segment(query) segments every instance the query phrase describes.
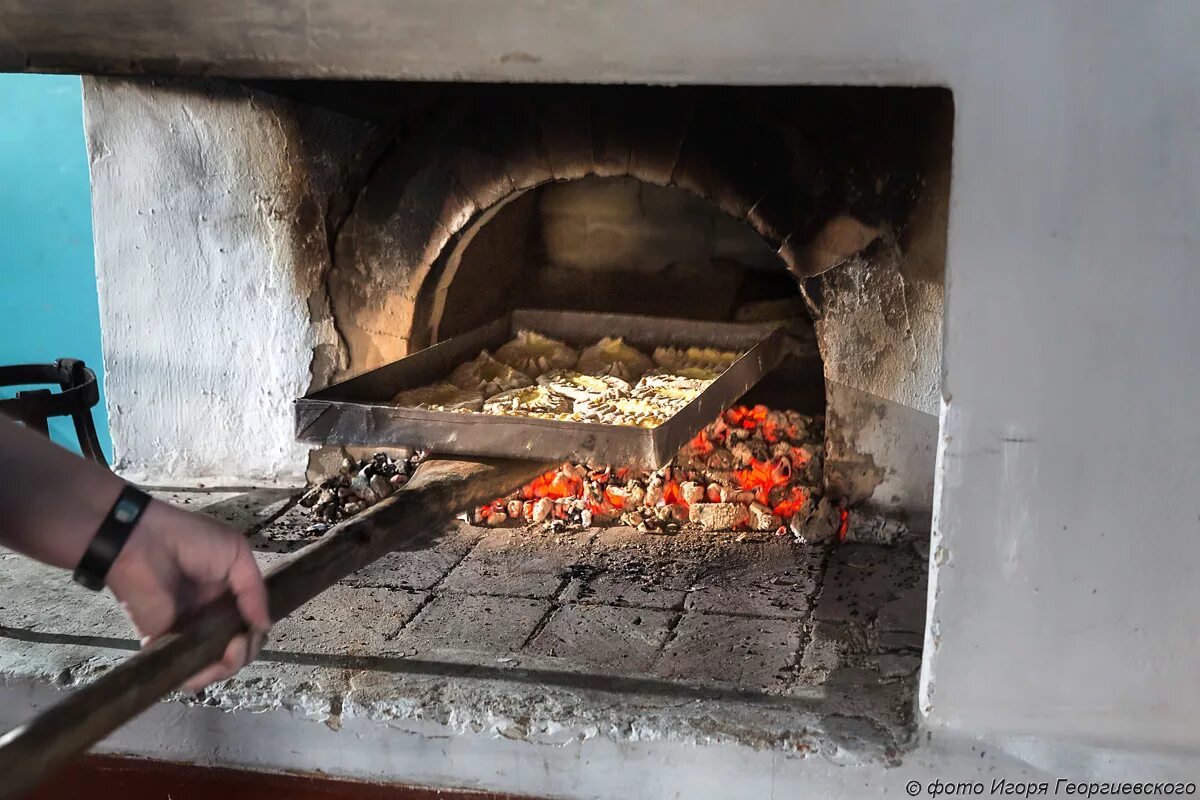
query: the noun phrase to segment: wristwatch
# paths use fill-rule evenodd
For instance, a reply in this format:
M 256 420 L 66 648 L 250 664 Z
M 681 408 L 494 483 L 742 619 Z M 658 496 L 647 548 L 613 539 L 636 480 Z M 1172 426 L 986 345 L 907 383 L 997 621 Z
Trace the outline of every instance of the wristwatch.
M 92 591 L 102 591 L 108 573 L 151 499 L 149 495 L 132 486 L 125 486 L 95 535 L 74 571 L 73 580 Z

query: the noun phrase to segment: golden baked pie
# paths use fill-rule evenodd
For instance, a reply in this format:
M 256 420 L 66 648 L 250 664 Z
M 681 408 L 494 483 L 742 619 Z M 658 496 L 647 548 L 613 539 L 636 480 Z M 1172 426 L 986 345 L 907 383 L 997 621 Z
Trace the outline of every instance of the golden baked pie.
M 521 330 L 514 339 L 499 347 L 494 355 L 496 359 L 533 378 L 555 369 L 571 369 L 575 367 L 579 357 L 578 352 L 562 342 L 533 331 Z
M 537 383 L 556 393 L 575 401 L 591 400 L 609 396 L 628 395 L 632 388 L 630 384 L 619 378 L 609 375 L 591 375 L 572 370 L 555 370 L 539 377 Z
M 472 390 L 464 390 L 450 383 L 440 383 L 399 392 L 391 401 L 397 405 L 404 407 L 440 411 L 452 411 L 459 412 L 482 410 L 484 398 L 480 392 Z
M 681 370 L 700 369 L 716 370 L 721 373 L 736 361 L 740 354 L 734 351 L 725 351 L 709 347 L 659 347 L 654 352 L 653 361 L 664 369 L 677 373 Z
M 479 391 L 485 399 L 501 392 L 533 385 L 534 381 L 524 373 L 492 357 L 488 351 L 484 350 L 473 360 L 457 367 L 449 377 L 448 381 L 461 389 Z
M 554 392 L 543 386 L 536 385 L 529 387 L 515 389 L 495 395 L 484 403 L 483 409 L 486 413 L 502 415 L 527 416 L 534 414 L 561 414 L 573 412 L 573 404 L 570 399 Z
M 618 337 L 605 337 L 595 344 L 585 349 L 580 356 L 577 368 L 580 372 L 600 376 L 613 376 L 630 383 L 637 381 L 645 372 L 653 368 L 654 364 L 647 356 Z

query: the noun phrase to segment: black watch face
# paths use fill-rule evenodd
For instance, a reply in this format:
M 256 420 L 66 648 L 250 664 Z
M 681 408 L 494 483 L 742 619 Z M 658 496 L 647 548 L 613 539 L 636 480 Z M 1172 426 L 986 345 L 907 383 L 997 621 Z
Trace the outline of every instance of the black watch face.
M 122 497 L 113 509 L 112 514 L 113 518 L 118 522 L 122 524 L 131 524 L 137 517 L 141 508 L 141 504 L 137 499 L 128 497 Z
M 113 507 L 113 519 L 123 525 L 129 524 L 138 518 L 138 512 L 142 510 L 142 505 L 137 498 L 120 498 Z

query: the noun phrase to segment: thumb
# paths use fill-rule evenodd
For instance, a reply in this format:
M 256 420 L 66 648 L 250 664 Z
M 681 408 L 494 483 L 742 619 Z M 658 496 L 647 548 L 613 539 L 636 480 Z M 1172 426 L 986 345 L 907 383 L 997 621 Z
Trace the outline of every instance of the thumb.
M 233 562 L 230 566 L 227 577 L 228 587 L 235 597 L 240 614 L 250 627 L 256 631 L 263 632 L 270 628 L 272 623 L 269 614 L 266 586 L 248 545 L 243 541 L 239 541 L 238 551 Z

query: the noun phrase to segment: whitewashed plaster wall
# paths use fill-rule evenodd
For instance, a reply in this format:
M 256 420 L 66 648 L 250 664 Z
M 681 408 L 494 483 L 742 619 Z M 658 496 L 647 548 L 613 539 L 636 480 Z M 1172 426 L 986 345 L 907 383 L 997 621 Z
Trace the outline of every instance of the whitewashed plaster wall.
M 131 480 L 159 485 L 235 485 L 302 482 L 308 449 L 294 441 L 291 401 L 309 389 L 315 349 L 337 349 L 337 335 L 319 301 L 328 254 L 319 222 L 324 209 L 298 149 L 294 123 L 282 101 L 241 90 L 215 91 L 185 84 L 98 78 L 83 81 L 93 195 L 93 216 L 108 406 L 116 470 Z

